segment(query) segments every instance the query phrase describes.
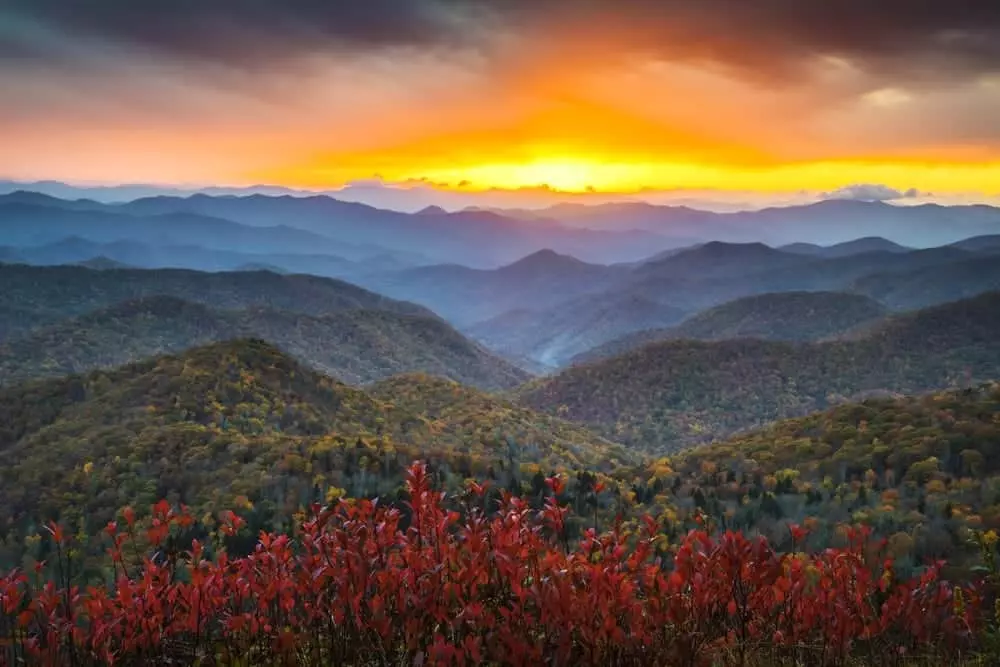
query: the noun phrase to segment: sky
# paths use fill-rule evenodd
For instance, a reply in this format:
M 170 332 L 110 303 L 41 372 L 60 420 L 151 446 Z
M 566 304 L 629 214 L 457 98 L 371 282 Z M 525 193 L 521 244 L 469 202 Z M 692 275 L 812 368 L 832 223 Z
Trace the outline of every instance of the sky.
M 0 178 L 108 184 L 127 182 L 189 185 L 265 183 L 318 190 L 368 182 L 457 193 L 522 191 L 524 200 L 563 193 L 584 196 L 732 193 L 736 199 L 787 199 L 805 192 L 849 196 L 852 187 L 886 200 L 978 200 L 1000 195 L 1000 4 L 994 0 L 371 0 L 244 0 L 103 1 L 85 6 L 70 0 L 2 0 L 0 15 Z

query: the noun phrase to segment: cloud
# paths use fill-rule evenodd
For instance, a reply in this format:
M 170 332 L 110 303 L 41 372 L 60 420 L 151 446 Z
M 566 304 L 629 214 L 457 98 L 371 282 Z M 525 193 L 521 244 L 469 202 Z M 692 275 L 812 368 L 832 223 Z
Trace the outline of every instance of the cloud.
M 0 54 L 39 60 L 66 57 L 73 49 L 51 49 L 53 43 L 77 40 L 84 49 L 116 48 L 242 67 L 272 67 L 281 60 L 359 50 L 472 46 L 496 55 L 505 43 L 516 53 L 524 44 L 516 38 L 559 46 L 569 37 L 604 58 L 609 50 L 671 60 L 711 62 L 759 76 L 790 77 L 819 58 L 893 76 L 944 78 L 958 74 L 971 76 L 1000 70 L 1000 4 L 993 0 L 927 0 L 916 4 L 910 0 L 839 0 L 835 2 L 792 0 L 463 0 L 249 0 L 236 5 L 219 0 L 175 0 L 168 2 L 109 0 L 88 4 L 85 10 L 67 0 L 6 0 L 0 10 Z
M 880 201 L 891 201 L 905 199 L 913 199 L 923 196 L 921 192 L 914 188 L 902 191 L 880 184 L 856 184 L 843 187 L 833 191 L 821 194 L 821 199 L 828 200 Z
M 104 46 L 235 65 L 264 65 L 277 59 L 344 49 L 363 49 L 381 46 L 434 45 L 457 35 L 462 12 L 434 0 L 368 0 L 359 3 L 318 0 L 254 0 L 233 4 L 217 0 L 173 0 L 169 2 L 150 2 L 127 0 L 101 0 L 84 8 L 63 0 L 11 0 L 0 7 L 0 53 L 16 54 L 25 58 L 58 55 L 44 52 L 43 39 L 57 37 L 78 40 L 95 48 Z

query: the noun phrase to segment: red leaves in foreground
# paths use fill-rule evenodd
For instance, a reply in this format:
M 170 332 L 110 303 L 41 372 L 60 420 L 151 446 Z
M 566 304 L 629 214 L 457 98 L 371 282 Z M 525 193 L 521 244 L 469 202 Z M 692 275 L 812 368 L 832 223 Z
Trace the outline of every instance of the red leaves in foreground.
M 891 562 L 868 562 L 868 532 L 850 530 L 848 547 L 811 554 L 778 554 L 763 540 L 728 532 L 716 538 L 700 530 L 686 535 L 666 564 L 656 559 L 657 525 L 645 519 L 641 535 L 587 533 L 576 549 L 566 551 L 563 527 L 566 510 L 551 496 L 540 512 L 508 494 L 494 516 L 471 507 L 464 517 L 443 507 L 443 495 L 430 490 L 424 466 L 415 463 L 408 474 L 409 515 L 362 499 L 316 510 L 295 537 L 262 533 L 255 551 L 246 558 L 205 560 L 205 546 L 195 541 L 183 558 L 146 558 L 138 572 L 128 575 L 116 524 L 107 526 L 118 580 L 112 589 L 62 590 L 52 583 L 37 590 L 17 571 L 0 578 L 0 665 L 20 663 L 47 665 L 194 663 L 214 664 L 601 665 L 745 664 L 757 657 L 797 664 L 835 663 L 853 654 L 877 662 L 906 653 L 959 651 L 972 643 L 976 594 L 939 581 L 936 566 L 912 581 L 896 581 Z M 153 545 L 162 543 L 173 526 L 185 526 L 190 516 L 159 503 L 154 509 L 148 536 Z M 228 534 L 240 530 L 241 519 L 227 512 L 222 529 Z M 125 520 L 130 529 L 135 517 L 127 510 Z

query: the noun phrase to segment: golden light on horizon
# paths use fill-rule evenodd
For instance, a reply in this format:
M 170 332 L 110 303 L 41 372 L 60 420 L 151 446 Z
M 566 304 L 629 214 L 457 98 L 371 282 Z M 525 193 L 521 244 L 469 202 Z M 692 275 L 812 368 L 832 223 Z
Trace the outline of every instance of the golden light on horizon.
M 975 162 L 887 159 L 795 162 L 755 165 L 640 159 L 634 160 L 561 155 L 531 159 L 461 164 L 453 162 L 431 166 L 418 162 L 410 164 L 386 160 L 387 167 L 375 172 L 364 171 L 367 159 L 357 166 L 351 166 L 349 155 L 328 165 L 309 163 L 287 169 L 254 173 L 252 177 L 292 186 L 309 187 L 338 185 L 375 176 L 389 182 L 422 182 L 443 189 L 472 191 L 546 188 L 565 193 L 601 192 L 610 193 L 633 193 L 645 190 L 700 189 L 780 193 L 800 190 L 829 191 L 851 183 L 879 183 L 902 190 L 914 187 L 924 192 L 978 192 L 990 195 L 1000 193 L 1000 162 Z
M 923 13 L 899 14 L 883 26 L 897 37 L 872 50 L 865 30 L 857 42 L 817 40 L 820 35 L 870 24 L 864 20 L 831 23 L 823 3 L 798 3 L 795 13 L 760 3 L 733 2 L 733 11 L 717 13 L 702 3 L 669 3 L 656 12 L 645 2 L 490 3 L 494 12 L 468 11 L 475 3 L 432 3 L 431 24 L 383 21 L 381 3 L 319 3 L 307 10 L 332 19 L 314 22 L 332 33 L 298 34 L 309 22 L 277 20 L 287 9 L 265 1 L 275 14 L 242 12 L 220 22 L 172 21 L 173 12 L 198 14 L 202 4 L 162 9 L 163 31 L 149 32 L 143 11 L 118 21 L 110 4 L 103 25 L 75 25 L 72 13 L 47 16 L 44 3 L 23 3 L 25 25 L 49 26 L 17 35 L 41 57 L 0 63 L 0 80 L 10 102 L 0 106 L 0 177 L 19 181 L 50 180 L 111 184 L 127 182 L 198 186 L 267 184 L 330 189 L 377 177 L 392 184 L 418 183 L 465 192 L 545 188 L 568 193 L 703 189 L 783 193 L 824 192 L 861 182 L 943 195 L 1000 195 L 1000 85 L 995 62 L 973 62 L 960 40 L 941 42 L 938 22 L 921 23 Z M 190 24 L 219 32 L 219 39 L 191 39 Z M 877 2 L 830 14 L 878 13 Z M 957 11 L 948 25 L 959 27 L 969 18 Z M 372 21 L 355 24 L 352 19 L 370 10 Z M 365 39 L 353 39 L 351 27 L 364 31 Z

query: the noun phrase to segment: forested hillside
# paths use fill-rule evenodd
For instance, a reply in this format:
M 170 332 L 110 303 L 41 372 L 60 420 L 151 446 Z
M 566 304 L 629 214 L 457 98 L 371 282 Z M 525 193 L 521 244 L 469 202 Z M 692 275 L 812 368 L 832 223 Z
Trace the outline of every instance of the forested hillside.
M 852 291 L 867 295 L 895 310 L 908 310 L 970 297 L 983 292 L 1000 289 L 1000 255 L 996 246 L 992 250 L 992 254 L 935 266 L 933 270 L 919 268 L 898 272 L 877 271 L 856 280 L 850 287 Z
M 851 523 L 869 525 L 889 541 L 888 552 L 901 566 L 916 567 L 932 559 L 946 558 L 956 566 L 979 555 L 969 540 L 974 531 L 1000 528 L 1000 385 L 994 383 L 967 389 L 910 397 L 873 399 L 786 421 L 721 442 L 685 451 L 669 460 L 669 475 L 649 478 L 656 488 L 673 487 L 674 504 L 700 507 L 727 528 L 760 530 L 779 539 L 786 523 L 809 523 L 812 528 L 810 543 L 818 548 L 835 540 L 836 527 Z
M 265 271 L 214 273 L 170 269 L 152 270 L 97 270 L 74 266 L 41 267 L 0 264 L 0 311 L 16 312 L 16 321 L 6 323 L 7 334 L 27 330 L 41 323 L 52 322 L 130 300 L 150 296 L 171 296 L 217 308 L 230 309 L 264 307 L 314 315 L 321 315 L 350 309 L 373 308 L 404 314 L 431 314 L 426 308 L 410 303 L 391 299 L 343 281 L 306 275 L 279 275 Z
M 350 384 L 365 383 L 403 372 L 421 371 L 446 376 L 473 386 L 493 389 L 513 387 L 527 379 L 526 374 L 465 338 L 442 320 L 427 314 L 398 312 L 373 308 L 347 309 L 317 316 L 259 307 L 237 310 L 220 310 L 168 296 L 152 296 L 129 301 L 37 329 L 0 345 L 0 386 L 34 379 L 116 366 L 165 353 L 174 353 L 208 343 L 252 336 L 269 341 L 313 367 Z
M 373 393 L 350 387 L 305 367 L 266 342 L 245 340 L 216 344 L 107 371 L 30 383 L 0 391 L 0 522 L 5 562 L 22 551 L 41 520 L 58 519 L 94 535 L 123 505 L 147 506 L 162 498 L 190 505 L 199 515 L 235 508 L 247 510 L 253 526 L 285 526 L 301 506 L 343 494 L 354 496 L 392 496 L 399 488 L 403 468 L 418 457 L 429 461 L 439 481 L 449 488 L 460 488 L 465 478 L 494 479 L 503 487 L 552 469 L 610 471 L 634 461 L 633 455 L 587 431 L 439 380 L 416 378 L 377 386 Z
M 870 298 L 858 295 L 834 292 L 781 292 L 743 298 L 697 313 L 674 327 L 638 331 L 604 343 L 576 356 L 572 361 L 578 363 L 614 356 L 649 343 L 664 340 L 686 339 L 712 341 L 745 338 L 786 341 L 814 341 L 835 336 L 884 317 L 889 311 Z
M 638 448 L 667 450 L 720 437 L 733 432 L 815 410 L 870 392 L 914 393 L 1000 377 L 1000 293 L 989 293 L 976 298 L 931 308 L 894 319 L 859 340 L 798 344 L 752 340 L 714 342 L 672 341 L 651 344 L 613 358 L 570 368 L 553 377 L 536 380 L 517 391 L 525 405 L 597 427 L 606 435 Z

